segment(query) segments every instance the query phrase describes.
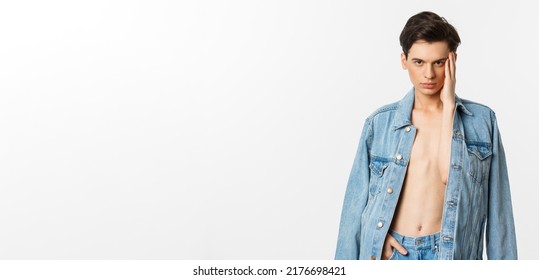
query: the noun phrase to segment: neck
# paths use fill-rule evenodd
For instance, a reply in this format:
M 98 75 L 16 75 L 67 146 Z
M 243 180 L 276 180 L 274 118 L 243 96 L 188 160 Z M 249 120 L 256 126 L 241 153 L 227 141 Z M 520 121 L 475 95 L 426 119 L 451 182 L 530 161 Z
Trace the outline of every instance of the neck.
M 427 95 L 420 93 L 419 94 L 416 89 L 414 93 L 414 103 L 413 108 L 416 109 L 420 110 L 437 111 L 442 109 L 443 108 L 443 104 L 441 101 L 440 96 L 440 92 L 436 93 L 432 95 Z

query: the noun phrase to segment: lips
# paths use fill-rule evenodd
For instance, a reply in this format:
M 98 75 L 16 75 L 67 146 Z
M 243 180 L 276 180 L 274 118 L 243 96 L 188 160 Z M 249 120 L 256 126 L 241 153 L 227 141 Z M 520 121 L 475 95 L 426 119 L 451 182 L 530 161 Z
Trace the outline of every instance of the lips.
M 421 85 L 422 87 L 427 89 L 431 89 L 435 87 L 436 83 L 421 83 Z

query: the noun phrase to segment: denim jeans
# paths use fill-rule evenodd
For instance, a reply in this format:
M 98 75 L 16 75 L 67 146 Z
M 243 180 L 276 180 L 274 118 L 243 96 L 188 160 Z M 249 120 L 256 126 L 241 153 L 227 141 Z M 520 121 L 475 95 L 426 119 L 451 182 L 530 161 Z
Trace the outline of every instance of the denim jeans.
M 390 231 L 391 235 L 406 249 L 408 253 L 407 255 L 403 255 L 393 248 L 393 253 L 389 259 L 390 260 L 438 260 L 438 251 L 440 240 L 440 234 L 438 233 L 417 237 L 410 237 L 404 236 L 394 231 Z

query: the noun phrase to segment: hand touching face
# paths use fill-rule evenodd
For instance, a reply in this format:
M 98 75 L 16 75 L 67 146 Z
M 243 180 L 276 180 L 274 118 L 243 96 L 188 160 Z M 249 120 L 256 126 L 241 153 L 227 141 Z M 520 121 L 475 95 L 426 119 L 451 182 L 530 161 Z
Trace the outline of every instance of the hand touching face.
M 444 72 L 444 84 L 440 96 L 441 101 L 445 104 L 453 104 L 455 101 L 456 67 L 455 63 L 456 59 L 456 55 L 453 51 L 448 54 L 448 58 L 445 63 Z
M 440 94 L 443 87 L 444 87 L 446 75 L 446 63 L 449 59 L 448 55 L 450 52 L 447 42 L 428 42 L 419 40 L 415 42 L 410 49 L 407 57 L 403 52 L 401 55 L 402 68 L 408 70 L 409 75 L 417 93 L 427 95 L 431 95 Z M 449 73 L 456 68 L 449 68 Z

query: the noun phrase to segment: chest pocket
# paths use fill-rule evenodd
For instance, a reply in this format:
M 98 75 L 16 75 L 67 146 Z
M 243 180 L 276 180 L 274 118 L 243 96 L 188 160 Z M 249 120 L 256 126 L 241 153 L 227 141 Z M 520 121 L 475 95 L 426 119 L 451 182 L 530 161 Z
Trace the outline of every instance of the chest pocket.
M 389 165 L 391 160 L 387 158 L 376 156 L 371 156 L 371 161 L 369 165 L 370 171 L 370 175 L 369 190 L 371 195 L 375 195 L 380 193 L 382 184 L 383 184 L 384 174 Z
M 488 179 L 492 154 L 492 144 L 485 142 L 470 141 L 466 141 L 467 148 L 469 157 L 468 158 L 469 165 L 468 172 L 474 181 L 479 184 L 482 184 L 485 179 Z

